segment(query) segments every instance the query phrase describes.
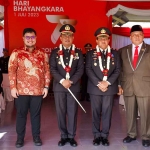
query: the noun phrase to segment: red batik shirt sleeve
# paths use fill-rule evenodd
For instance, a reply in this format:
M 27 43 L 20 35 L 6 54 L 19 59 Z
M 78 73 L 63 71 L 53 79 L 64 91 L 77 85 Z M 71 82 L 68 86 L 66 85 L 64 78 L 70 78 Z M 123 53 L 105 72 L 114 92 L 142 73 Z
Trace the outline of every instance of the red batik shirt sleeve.
M 44 58 L 44 62 L 45 74 L 45 87 L 49 87 L 50 81 L 50 73 L 49 60 L 48 56 L 45 52 Z
M 9 76 L 10 86 L 11 89 L 16 88 L 16 82 L 17 80 L 16 81 L 17 73 L 16 75 L 18 66 L 18 59 L 17 61 L 18 57 L 18 54 L 16 50 L 14 50 L 11 55 L 9 60 L 8 69 Z

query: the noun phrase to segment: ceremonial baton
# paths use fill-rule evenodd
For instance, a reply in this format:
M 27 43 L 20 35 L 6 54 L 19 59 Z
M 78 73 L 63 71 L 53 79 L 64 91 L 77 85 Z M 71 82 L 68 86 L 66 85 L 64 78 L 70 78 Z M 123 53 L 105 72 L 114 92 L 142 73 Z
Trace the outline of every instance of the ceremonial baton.
M 68 90 L 72 96 L 73 96 L 76 101 L 80 106 L 85 113 L 87 112 L 85 110 L 80 103 L 74 95 L 68 87 Z

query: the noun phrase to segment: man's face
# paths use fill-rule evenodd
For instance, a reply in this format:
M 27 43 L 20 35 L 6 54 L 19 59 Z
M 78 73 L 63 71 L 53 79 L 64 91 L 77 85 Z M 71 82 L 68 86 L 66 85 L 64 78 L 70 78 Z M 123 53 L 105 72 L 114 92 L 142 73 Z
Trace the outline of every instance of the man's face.
M 93 48 L 91 47 L 86 47 L 85 50 L 87 52 L 91 50 Z
M 3 51 L 3 53 L 5 57 L 9 56 L 9 55 L 8 51 Z
M 99 47 L 104 50 L 108 47 L 110 41 L 109 37 L 105 36 L 101 36 L 97 37 L 97 38 L 96 42 Z
M 131 33 L 130 38 L 133 44 L 137 46 L 138 45 L 142 43 L 144 38 L 144 36 L 143 32 L 139 31 L 136 31 Z
M 23 40 L 26 47 L 29 48 L 34 48 L 36 43 L 36 38 L 37 38 L 34 32 L 30 32 L 32 33 L 27 33 L 23 36 Z
M 65 33 L 67 34 L 61 34 L 60 39 L 62 43 L 65 47 L 70 47 L 72 44 L 74 39 L 74 35 L 69 33 Z

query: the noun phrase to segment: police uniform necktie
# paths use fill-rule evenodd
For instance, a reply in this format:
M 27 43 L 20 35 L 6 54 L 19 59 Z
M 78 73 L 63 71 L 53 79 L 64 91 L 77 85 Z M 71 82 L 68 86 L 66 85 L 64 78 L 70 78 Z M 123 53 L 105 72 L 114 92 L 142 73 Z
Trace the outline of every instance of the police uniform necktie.
M 103 50 L 102 53 L 104 60 L 105 58 L 105 50 Z
M 138 47 L 140 46 L 135 46 L 135 50 L 133 60 L 133 68 L 135 69 L 137 64 L 138 56 Z
M 106 64 L 106 59 L 105 50 L 103 50 L 102 53 L 102 65 L 104 68 L 105 70 Z
M 69 54 L 69 49 L 66 48 L 66 52 L 68 52 Z

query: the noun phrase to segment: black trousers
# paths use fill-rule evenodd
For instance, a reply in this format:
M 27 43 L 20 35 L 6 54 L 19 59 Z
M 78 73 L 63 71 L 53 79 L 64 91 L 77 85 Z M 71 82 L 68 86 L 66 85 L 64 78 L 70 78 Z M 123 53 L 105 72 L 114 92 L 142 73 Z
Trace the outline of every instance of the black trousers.
M 58 126 L 61 133 L 61 138 L 74 138 L 75 134 L 76 136 L 77 120 L 77 113 L 78 105 L 74 98 L 72 96 L 69 92 L 54 92 L 55 101 L 57 116 L 58 122 Z M 79 94 L 80 93 L 74 93 L 74 94 L 78 100 Z
M 87 89 L 88 75 L 87 77 L 85 70 L 84 73 L 81 78 L 81 101 L 86 100 L 88 101 L 90 97 L 89 94 L 88 92 L 87 94 Z
M 28 110 L 30 111 L 30 115 L 32 130 L 32 134 L 33 136 L 37 136 L 40 135 L 40 116 L 42 100 L 42 96 L 37 96 L 23 95 L 19 95 L 18 98 L 15 99 L 15 104 L 17 111 L 16 126 L 16 130 L 18 138 L 24 139 L 25 135 L 26 128 L 26 124 L 27 118 Z
M 114 96 L 95 95 L 90 95 L 91 104 L 92 112 L 92 128 L 93 134 L 95 138 L 100 137 L 102 137 L 107 138 L 109 134 L 109 131 L 111 124 L 112 109 Z M 100 129 L 100 125 L 102 125 L 101 131 Z

